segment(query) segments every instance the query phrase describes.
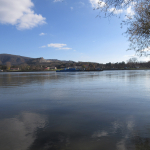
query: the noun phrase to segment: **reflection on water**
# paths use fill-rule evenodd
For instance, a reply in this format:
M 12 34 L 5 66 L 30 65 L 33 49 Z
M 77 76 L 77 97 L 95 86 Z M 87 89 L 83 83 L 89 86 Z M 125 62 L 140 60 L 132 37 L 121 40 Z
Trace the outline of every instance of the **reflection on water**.
M 150 110 L 149 112 L 150 105 L 149 101 L 150 93 L 150 71 L 104 71 L 102 72 L 91 72 L 67 73 L 45 72 L 21 73 L 0 73 L 0 149 L 5 150 L 85 150 L 96 150 L 100 149 L 123 150 L 150 150 Z
M 8 150 L 12 149 L 17 150 L 26 150 L 34 141 L 35 140 L 34 133 L 38 128 L 43 128 L 45 125 L 45 120 L 43 116 L 33 113 L 26 113 L 24 112 L 14 118 L 7 118 L 0 121 L 0 149 Z

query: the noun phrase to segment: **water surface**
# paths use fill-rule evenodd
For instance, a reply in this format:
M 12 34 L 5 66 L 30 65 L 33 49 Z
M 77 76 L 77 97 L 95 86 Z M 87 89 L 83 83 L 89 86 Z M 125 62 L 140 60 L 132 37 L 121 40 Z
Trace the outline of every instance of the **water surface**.
M 104 71 L 102 72 L 87 72 L 65 73 L 47 72 L 13 73 L 0 73 L 0 150 L 102 150 L 149 150 L 150 148 L 150 71 Z

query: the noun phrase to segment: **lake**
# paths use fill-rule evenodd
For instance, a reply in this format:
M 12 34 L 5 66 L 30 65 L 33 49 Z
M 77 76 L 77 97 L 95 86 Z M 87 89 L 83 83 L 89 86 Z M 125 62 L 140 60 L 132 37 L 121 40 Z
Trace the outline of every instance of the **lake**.
M 137 71 L 132 70 L 130 71 L 112 71 L 90 72 L 59 73 L 53 72 L 32 72 L 26 73 L 24 72 L 0 73 L 0 150 L 149 150 L 150 148 L 150 71 L 141 70 Z

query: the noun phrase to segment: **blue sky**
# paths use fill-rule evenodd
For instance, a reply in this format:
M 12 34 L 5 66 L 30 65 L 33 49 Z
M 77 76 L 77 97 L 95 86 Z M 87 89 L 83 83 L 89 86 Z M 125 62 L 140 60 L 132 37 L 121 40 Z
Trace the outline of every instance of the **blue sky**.
M 97 62 L 101 63 L 126 61 L 135 54 L 134 51 L 126 51 L 129 44 L 126 37 L 121 34 L 125 31 L 126 27 L 121 30 L 120 25 L 122 19 L 113 16 L 110 20 L 106 18 L 95 18 L 100 12 L 92 9 L 96 6 L 98 0 L 65 0 L 62 2 L 59 0 L 6 0 L 0 0 L 0 53 L 5 53 L 18 55 L 31 57 L 35 58 L 39 57 L 43 57 L 46 59 L 58 59 L 63 60 L 86 61 Z M 122 18 L 124 18 L 125 11 L 119 10 L 122 14 Z M 144 57 L 139 60 L 147 60 L 149 59 Z M 129 8 L 126 12 L 131 11 Z

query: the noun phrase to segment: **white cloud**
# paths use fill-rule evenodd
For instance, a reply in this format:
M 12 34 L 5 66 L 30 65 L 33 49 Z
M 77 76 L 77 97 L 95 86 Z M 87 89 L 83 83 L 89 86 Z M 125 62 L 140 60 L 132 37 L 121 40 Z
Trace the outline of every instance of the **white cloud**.
M 140 51 L 146 52 L 150 51 L 150 47 L 149 47 L 147 48 L 146 48 Z
M 41 33 L 38 35 L 42 36 L 47 34 L 46 33 Z
M 66 47 L 62 48 L 58 48 L 60 49 L 65 50 L 73 49 L 71 48 Z
M 145 56 L 141 57 L 137 60 L 141 61 L 146 62 L 150 61 L 150 57 L 143 57 Z
M 95 8 L 99 6 L 100 7 L 104 7 L 106 5 L 105 2 L 104 2 L 97 0 L 89 0 L 89 1 L 91 4 L 93 8 Z
M 61 2 L 63 0 L 55 0 L 52 2 Z
M 114 13 L 115 14 L 120 14 L 124 12 L 129 16 L 133 16 L 135 14 L 133 8 L 133 6 L 137 3 L 133 2 L 132 2 L 130 6 L 126 9 L 124 10 L 122 9 L 110 8 L 109 11 Z M 95 8 L 102 7 L 106 6 L 106 3 L 102 1 L 98 0 L 89 0 L 89 2 L 90 2 L 92 7 Z M 123 5 L 127 2 L 125 2 L 121 5 Z
M 114 8 L 110 8 L 112 9 L 109 9 L 109 11 L 114 13 L 115 14 L 119 14 L 123 12 L 123 9 L 118 9 L 118 10 Z
M 70 7 L 71 10 L 73 10 L 73 7 Z
M 131 2 L 130 6 L 126 9 L 126 12 L 127 16 L 132 17 L 134 14 L 135 16 L 134 7 L 137 3 L 138 2 Z
M 45 46 L 38 47 L 41 48 L 45 48 L 47 46 L 43 45 Z
M 129 6 L 126 11 L 127 15 L 132 16 L 136 13 L 134 12 L 132 6 Z
M 68 45 L 64 44 L 56 43 L 52 43 L 47 45 L 49 46 L 48 47 L 61 48 Z
M 67 44 L 53 43 L 49 44 L 48 43 L 48 47 L 58 48 L 60 50 L 69 50 L 73 48 L 66 47 L 67 45 Z
M 24 29 L 30 29 L 35 27 L 39 25 L 45 24 L 46 22 L 45 23 L 46 18 L 42 17 L 42 15 L 36 15 L 32 9 L 32 7 L 35 5 L 30 1 L 32 0 L 0 0 L 0 23 L 3 24 L 7 24 L 16 25 L 17 29 L 21 30 Z
M 38 48 L 44 48 L 48 47 L 57 48 L 57 50 L 68 50 L 73 49 L 68 47 L 67 48 L 67 44 L 55 43 L 49 43 L 51 44 L 47 44 L 47 46 L 45 45 Z
M 134 55 L 124 55 L 123 57 L 127 58 L 126 59 L 126 61 L 130 59 L 131 58 L 137 58 L 139 62 L 142 61 L 140 62 L 145 62 L 150 61 L 150 57 L 149 56 L 145 57 L 146 56 L 140 57 L 139 57 L 133 54 Z

